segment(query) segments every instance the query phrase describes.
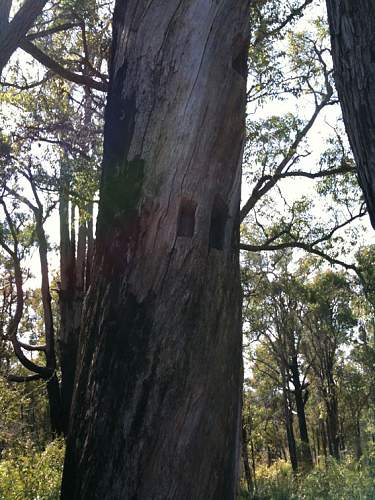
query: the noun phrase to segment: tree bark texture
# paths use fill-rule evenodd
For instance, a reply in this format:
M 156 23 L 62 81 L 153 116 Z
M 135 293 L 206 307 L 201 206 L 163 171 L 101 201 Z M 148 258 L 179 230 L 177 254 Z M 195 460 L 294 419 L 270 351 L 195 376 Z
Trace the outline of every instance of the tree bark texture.
M 116 2 L 109 97 L 106 112 L 104 157 L 93 276 L 83 315 L 83 329 L 62 488 L 62 499 L 235 499 L 240 451 L 241 369 L 241 301 L 238 246 L 240 188 L 246 95 L 248 2 L 192 0 L 173 2 L 128 0 Z
M 346 129 L 357 166 L 360 183 L 364 193 L 373 227 L 375 227 L 375 3 L 371 0 L 327 0 L 327 9 L 330 28 L 336 85 L 342 109 Z

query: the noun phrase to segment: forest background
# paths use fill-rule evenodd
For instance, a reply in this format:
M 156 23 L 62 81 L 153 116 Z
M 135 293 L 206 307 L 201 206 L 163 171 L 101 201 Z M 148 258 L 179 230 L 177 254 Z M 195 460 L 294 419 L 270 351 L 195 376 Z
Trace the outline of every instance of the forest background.
M 342 121 L 333 79 L 328 28 L 323 1 L 253 1 L 250 12 L 251 34 L 248 67 L 248 95 L 247 142 L 245 147 L 241 230 L 245 379 L 243 395 L 241 495 L 245 498 L 374 498 L 375 436 L 374 420 L 375 404 L 374 241 Z M 102 133 L 111 33 L 111 2 L 71 1 L 48 3 L 1 74 L 1 120 L 0 331 L 0 498 L 58 498 L 65 434 L 68 422 L 82 304 L 91 280 L 90 269 L 94 245 L 96 208 L 102 152 Z M 11 17 L 20 7 L 13 1 Z

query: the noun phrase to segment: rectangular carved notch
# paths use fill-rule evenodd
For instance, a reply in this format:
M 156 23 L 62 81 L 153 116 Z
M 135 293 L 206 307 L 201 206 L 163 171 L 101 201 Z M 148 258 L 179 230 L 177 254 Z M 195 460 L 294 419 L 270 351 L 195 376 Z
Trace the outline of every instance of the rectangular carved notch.
M 184 198 L 181 201 L 178 218 L 177 229 L 177 237 L 193 237 L 195 228 L 195 221 L 196 203 L 189 199 Z
M 210 229 L 209 242 L 209 246 L 218 250 L 223 250 L 225 234 L 226 224 L 228 216 L 228 211 L 227 207 L 225 203 L 220 196 L 216 195 L 214 200 L 211 217 Z

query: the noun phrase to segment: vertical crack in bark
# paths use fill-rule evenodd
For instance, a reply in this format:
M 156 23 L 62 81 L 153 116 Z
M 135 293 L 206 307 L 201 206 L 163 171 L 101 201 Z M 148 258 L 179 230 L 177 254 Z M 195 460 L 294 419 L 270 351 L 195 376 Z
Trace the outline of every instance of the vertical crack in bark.
M 183 116 L 185 116 L 187 108 L 189 104 L 194 91 L 203 65 L 203 61 L 205 57 L 208 45 L 212 32 L 214 26 L 216 22 L 221 6 L 221 2 L 217 7 L 216 11 L 209 30 L 208 33 L 202 52 L 200 59 L 200 61 L 194 81 L 191 90 L 187 99 L 184 111 Z

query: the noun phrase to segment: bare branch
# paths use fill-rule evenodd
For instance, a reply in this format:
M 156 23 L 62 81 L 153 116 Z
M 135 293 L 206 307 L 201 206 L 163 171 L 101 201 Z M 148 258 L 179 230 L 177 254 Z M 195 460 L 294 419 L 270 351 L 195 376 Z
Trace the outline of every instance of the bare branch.
M 312 127 L 321 110 L 330 103 L 331 98 L 333 94 L 333 90 L 331 86 L 329 86 L 326 94 L 318 106 L 317 104 L 311 117 L 302 129 L 298 131 L 294 140 L 285 156 L 276 168 L 274 174 L 261 177 L 257 182 L 249 198 L 241 210 L 240 215 L 240 222 L 242 222 L 260 199 L 269 191 L 272 189 L 284 173 L 290 162 L 293 158 L 299 145 L 306 136 Z
M 26 52 L 33 56 L 39 62 L 59 76 L 74 83 L 86 86 L 99 91 L 106 92 L 108 91 L 108 84 L 105 82 L 95 80 L 91 77 L 73 72 L 62 66 L 41 50 L 29 41 L 25 39 L 20 42 L 19 46 Z
M 21 348 L 26 350 L 31 351 L 45 352 L 46 350 L 46 346 L 44 345 L 32 345 L 24 343 L 20 341 L 18 341 L 19 344 Z
M 79 27 L 81 23 L 73 22 L 66 22 L 68 23 L 61 24 L 52 28 L 30 34 L 26 36 L 26 40 L 31 41 L 45 37 L 59 32 L 68 30 L 75 27 Z
M 271 37 L 277 34 L 286 26 L 296 18 L 300 16 L 306 7 L 314 1 L 312 0 L 305 0 L 305 2 L 299 7 L 292 9 L 290 13 L 278 26 L 271 30 L 267 32 L 260 33 L 260 35 L 255 39 L 255 44 L 259 44 L 261 42 L 266 38 Z
M 333 265 L 338 265 L 344 267 L 345 269 L 354 271 L 357 275 L 361 277 L 362 275 L 359 268 L 353 264 L 350 264 L 338 259 L 331 256 L 319 249 L 314 247 L 312 244 L 295 241 L 285 242 L 266 246 L 241 243 L 239 248 L 242 250 L 254 252 L 265 251 L 275 251 L 290 248 L 298 248 L 306 251 L 306 252 L 314 254 L 322 258 L 328 262 Z
M 13 382 L 17 382 L 21 383 L 33 381 L 43 379 L 43 377 L 39 374 L 27 375 L 23 376 L 12 374 L 10 374 L 6 377 L 8 381 Z
M 29 83 L 24 84 L 26 85 L 21 85 L 14 83 L 5 81 L 0 83 L 3 87 L 7 87 L 14 88 L 21 91 L 29 90 L 39 86 L 48 81 L 49 77 L 48 74 L 46 77 L 41 80 L 27 84 Z

